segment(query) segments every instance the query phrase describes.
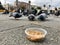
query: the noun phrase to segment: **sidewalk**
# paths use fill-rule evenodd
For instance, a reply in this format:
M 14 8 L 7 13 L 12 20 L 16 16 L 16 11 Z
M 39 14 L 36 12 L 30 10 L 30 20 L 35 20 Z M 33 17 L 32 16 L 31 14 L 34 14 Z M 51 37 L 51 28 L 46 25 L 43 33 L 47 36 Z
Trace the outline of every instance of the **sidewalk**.
M 0 45 L 59 45 L 60 43 L 60 18 L 52 17 L 51 16 L 47 19 L 48 20 L 43 22 L 41 21 L 30 21 L 26 18 L 28 17 L 24 17 L 23 19 L 23 17 L 18 20 L 15 20 L 13 17 L 11 18 L 10 19 L 8 15 L 0 15 Z M 32 42 L 26 39 L 26 37 L 25 32 L 24 32 L 26 28 L 28 28 L 29 27 L 37 27 L 46 29 L 48 33 L 46 37 L 45 41 L 41 42 Z

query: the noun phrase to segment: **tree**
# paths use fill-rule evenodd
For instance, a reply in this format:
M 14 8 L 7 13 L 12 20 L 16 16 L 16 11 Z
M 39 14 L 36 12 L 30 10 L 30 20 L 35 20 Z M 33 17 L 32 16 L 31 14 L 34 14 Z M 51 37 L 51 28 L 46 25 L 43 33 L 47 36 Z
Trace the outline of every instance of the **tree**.
M 6 10 L 5 9 L 2 5 L 0 1 L 0 9 Z

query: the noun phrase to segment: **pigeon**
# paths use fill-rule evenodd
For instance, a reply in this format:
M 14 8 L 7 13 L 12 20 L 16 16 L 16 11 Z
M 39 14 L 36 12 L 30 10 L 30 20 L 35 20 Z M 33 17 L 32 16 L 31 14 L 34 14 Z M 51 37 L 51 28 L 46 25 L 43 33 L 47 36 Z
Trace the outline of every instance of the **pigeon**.
M 14 17 L 15 19 L 18 18 L 22 17 L 22 14 L 21 14 L 17 12 L 13 12 L 15 13 L 10 13 L 10 16 L 8 17 Z
M 28 18 L 30 21 L 34 21 L 35 20 L 35 16 L 32 14 L 31 13 L 28 17 Z
M 43 13 L 38 16 L 38 20 L 45 21 L 46 18 L 48 18 L 46 14 L 44 13 Z

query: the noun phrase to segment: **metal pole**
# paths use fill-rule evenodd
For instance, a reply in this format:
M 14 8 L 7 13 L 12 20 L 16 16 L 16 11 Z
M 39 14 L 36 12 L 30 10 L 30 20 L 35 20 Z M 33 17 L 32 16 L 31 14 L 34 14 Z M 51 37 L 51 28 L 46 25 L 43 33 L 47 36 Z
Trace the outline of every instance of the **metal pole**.
M 6 0 L 5 1 L 5 5 L 4 3 L 5 6 L 5 10 L 6 8 Z
M 51 7 L 52 5 L 52 0 L 51 1 Z
M 18 10 L 18 0 L 16 0 L 16 5 Z
M 31 1 L 29 0 L 29 13 L 30 11 L 31 6 L 30 8 L 31 5 Z

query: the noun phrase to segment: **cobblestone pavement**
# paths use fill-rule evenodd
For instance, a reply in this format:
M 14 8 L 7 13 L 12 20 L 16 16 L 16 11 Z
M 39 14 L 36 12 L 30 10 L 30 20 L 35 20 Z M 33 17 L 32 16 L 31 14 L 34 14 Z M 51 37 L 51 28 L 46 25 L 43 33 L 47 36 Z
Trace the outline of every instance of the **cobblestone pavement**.
M 26 18 L 28 17 L 23 17 L 17 20 L 16 21 L 13 17 L 11 18 L 7 15 L 0 15 L 0 45 L 60 45 L 60 17 L 50 16 L 49 15 L 49 19 L 48 17 L 46 21 L 37 21 L 39 20 L 34 21 L 30 21 Z M 37 27 L 46 29 L 48 33 L 45 40 L 41 42 L 32 42 L 26 39 L 26 37 L 25 32 L 24 32 L 26 28 L 30 28 L 28 27 Z

